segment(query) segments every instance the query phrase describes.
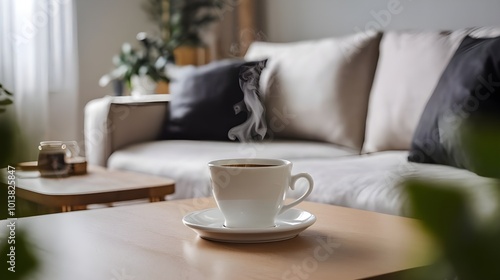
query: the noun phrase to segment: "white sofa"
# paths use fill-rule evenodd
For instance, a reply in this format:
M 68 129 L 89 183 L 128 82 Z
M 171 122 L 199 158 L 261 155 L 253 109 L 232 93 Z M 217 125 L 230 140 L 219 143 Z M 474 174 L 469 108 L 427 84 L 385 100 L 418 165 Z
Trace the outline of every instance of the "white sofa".
M 268 96 L 267 118 L 270 123 L 279 117 L 281 124 L 274 127 L 272 140 L 250 143 L 213 141 L 173 140 L 158 140 L 168 117 L 170 95 L 160 95 L 140 97 L 106 97 L 88 102 L 85 111 L 85 135 L 86 155 L 89 163 L 115 169 L 129 170 L 169 177 L 176 180 L 176 192 L 167 199 L 176 199 L 211 196 L 211 191 L 207 163 L 213 159 L 252 157 L 289 159 L 294 163 L 294 172 L 309 172 L 315 180 L 315 187 L 308 200 L 398 215 L 407 215 L 407 205 L 401 183 L 406 179 L 423 177 L 438 180 L 455 180 L 458 187 L 479 186 L 494 186 L 494 181 L 464 170 L 442 165 L 410 163 L 407 158 L 412 136 L 424 108 L 445 67 L 463 38 L 468 34 L 478 37 L 491 37 L 500 35 L 500 28 L 460 29 L 452 32 L 410 31 L 392 31 L 381 34 L 356 34 L 344 37 L 282 44 L 257 42 L 252 44 L 244 59 L 251 60 L 269 58 L 268 65 L 260 77 L 261 91 Z M 302 192 L 300 188 L 289 196 L 297 196 Z M 278 94 L 267 94 L 274 91 Z

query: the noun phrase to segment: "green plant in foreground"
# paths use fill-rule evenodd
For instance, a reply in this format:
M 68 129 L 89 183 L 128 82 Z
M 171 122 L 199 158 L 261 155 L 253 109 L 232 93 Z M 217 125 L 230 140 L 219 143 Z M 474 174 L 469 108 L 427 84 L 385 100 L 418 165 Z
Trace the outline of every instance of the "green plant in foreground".
M 494 279 L 500 279 L 500 267 L 497 262 L 500 258 L 500 217 L 498 213 L 484 220 L 478 218 L 472 208 L 467 194 L 451 185 L 420 180 L 407 182 L 407 188 L 414 215 L 422 221 L 425 227 L 440 247 L 443 258 L 442 263 L 450 265 L 459 280 Z M 500 189 L 500 184 L 497 184 L 498 189 Z M 500 204 L 500 198 L 496 202 Z
M 15 127 L 14 122 L 9 115 L 5 115 L 1 114 L 0 117 L 0 147 L 2 147 L 0 158 L 0 168 L 3 168 L 7 166 L 7 164 L 12 163 L 13 158 L 15 154 Z M 6 110 L 5 106 L 13 104 L 12 98 L 13 93 L 4 88 L 2 84 L 0 84 L 0 114 L 5 112 Z
M 4 88 L 2 84 L 0 84 L 0 113 L 2 113 L 6 111 L 5 106 L 13 104 L 12 98 L 13 94 L 11 92 Z
M 2 236 L 0 246 L 0 279 L 13 279 L 11 280 L 26 279 L 31 273 L 36 270 L 39 264 L 39 260 L 30 248 L 34 245 L 30 243 L 27 233 L 22 230 L 18 229 L 16 224 L 14 229 L 12 225 L 13 221 L 8 221 L 7 227 L 2 228 Z M 21 153 L 20 148 L 18 145 L 20 137 L 16 124 L 15 119 L 8 114 L 4 114 L 0 116 L 0 168 L 4 168 L 15 162 Z M 1 219 L 14 218 L 7 214 L 7 187 L 1 184 L 0 200 L 3 201 L 2 205 L 5 206 L 1 211 Z M 13 104 L 12 98 L 13 94 L 7 90 L 0 84 L 0 105 L 4 106 Z M 3 171 L 0 175 L 0 181 L 4 182 L 3 177 Z M 12 232 L 15 232 L 14 241 L 10 237 Z M 5 108 L 0 108 L 0 112 L 4 112 Z M 11 254 L 16 257 L 11 259 Z
M 408 277 L 403 279 L 450 279 L 465 280 L 500 279 L 500 146 L 500 127 L 497 121 L 483 119 L 464 122 L 460 129 L 461 141 L 468 167 L 479 175 L 490 177 L 489 186 L 477 185 L 471 186 L 465 185 L 468 189 L 490 199 L 494 206 L 488 215 L 478 210 L 478 205 L 473 203 L 473 199 L 464 188 L 457 188 L 457 182 L 437 182 L 423 178 L 406 182 L 405 187 L 409 197 L 412 215 L 421 220 L 424 226 L 440 247 L 442 259 L 418 276 Z M 450 269 L 456 276 L 443 275 L 443 271 L 449 273 Z
M 0 270 L 0 279 L 5 279 L 16 280 L 27 279 L 33 271 L 34 272 L 39 266 L 39 261 L 33 252 L 31 248 L 33 245 L 30 241 L 26 232 L 19 230 L 15 230 L 15 244 L 10 244 L 5 240 L 2 239 L 2 243 L 0 246 L 0 258 L 2 264 Z M 15 263 L 8 263 L 11 261 L 9 254 L 15 253 Z M 11 246 L 15 246 L 15 251 L 11 250 Z M 3 231 L 8 230 L 8 228 L 2 229 Z

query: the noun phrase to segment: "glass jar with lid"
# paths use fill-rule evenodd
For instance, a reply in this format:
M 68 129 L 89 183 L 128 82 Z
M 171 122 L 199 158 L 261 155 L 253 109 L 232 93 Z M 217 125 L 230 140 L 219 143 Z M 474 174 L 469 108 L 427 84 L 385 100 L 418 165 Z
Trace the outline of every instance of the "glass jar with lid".
M 68 175 L 69 167 L 65 160 L 66 152 L 66 145 L 61 141 L 44 141 L 40 143 L 39 147 L 38 164 L 38 169 L 42 177 L 63 177 Z

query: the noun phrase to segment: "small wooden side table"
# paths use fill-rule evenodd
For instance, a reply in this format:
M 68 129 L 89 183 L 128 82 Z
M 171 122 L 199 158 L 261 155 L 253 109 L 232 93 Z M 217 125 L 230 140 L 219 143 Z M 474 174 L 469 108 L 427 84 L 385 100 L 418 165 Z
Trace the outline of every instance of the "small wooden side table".
M 16 174 L 16 196 L 35 203 L 56 210 L 52 212 L 66 212 L 86 209 L 88 204 L 109 204 L 115 202 L 142 199 L 147 199 L 151 202 L 164 201 L 166 195 L 174 193 L 175 189 L 175 182 L 171 179 L 127 171 L 109 170 L 105 168 L 96 166 L 88 166 L 88 174 L 59 178 L 45 178 L 30 176 L 28 172 L 18 171 Z

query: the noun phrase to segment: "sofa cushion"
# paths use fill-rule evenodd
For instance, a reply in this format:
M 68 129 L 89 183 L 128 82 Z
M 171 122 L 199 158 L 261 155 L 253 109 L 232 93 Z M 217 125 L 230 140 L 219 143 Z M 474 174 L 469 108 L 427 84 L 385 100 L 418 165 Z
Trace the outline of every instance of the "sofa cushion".
M 475 126 L 481 125 L 487 122 L 495 121 L 495 126 L 490 127 L 497 130 L 500 117 L 500 37 L 487 39 L 477 39 L 466 37 L 453 57 L 443 74 L 423 113 L 413 138 L 409 159 L 415 162 L 444 164 L 475 171 L 484 176 L 499 176 L 499 171 L 494 169 L 494 174 L 479 166 L 472 160 L 469 148 L 475 148 L 462 145 L 463 138 L 459 132 L 463 121 L 479 122 Z
M 229 140 L 228 133 L 230 129 L 244 123 L 247 119 L 247 112 L 243 102 L 244 94 L 240 86 L 239 73 L 249 67 L 263 67 L 262 63 L 256 62 L 247 62 L 240 60 L 222 60 L 198 67 L 188 67 L 182 70 L 177 79 L 173 80 L 170 87 L 172 98 L 164 136 L 165 139 L 220 140 Z
M 173 178 L 176 183 L 176 192 L 167 199 L 200 198 L 193 201 L 202 204 L 204 198 L 212 195 L 207 162 L 214 159 L 255 156 L 290 159 L 293 164 L 292 173 L 306 172 L 311 174 L 315 183 L 314 190 L 306 200 L 396 215 L 408 215 L 406 196 L 403 189 L 403 182 L 410 178 L 427 178 L 438 182 L 451 180 L 457 183 L 456 186 L 465 190 L 475 189 L 496 188 L 496 180 L 480 177 L 469 171 L 441 165 L 413 163 L 407 161 L 408 151 L 390 151 L 358 156 L 354 152 L 330 145 L 315 142 L 289 141 L 260 142 L 255 145 L 232 142 L 169 140 L 138 144 L 113 153 L 108 162 L 108 168 L 134 171 Z M 297 198 L 307 186 L 306 181 L 298 180 L 295 191 L 288 192 L 287 197 Z M 481 199 L 481 207 L 491 207 Z
M 267 42 L 259 41 L 254 41 L 249 47 L 245 54 L 244 59 L 248 61 L 261 60 L 278 57 L 281 53 L 290 47 L 297 45 L 300 45 L 304 42 L 298 41 L 300 42 L 280 43 Z
M 446 66 L 465 35 L 465 31 L 449 32 L 411 32 L 393 31 L 384 33 L 380 48 L 380 56 L 370 97 L 366 127 L 365 141 L 363 147 L 365 153 L 387 150 L 409 150 L 413 133 L 417 125 L 423 110 Z
M 269 62 L 261 77 L 261 84 L 264 88 L 268 127 L 275 137 L 314 140 L 328 142 L 360 150 L 363 140 L 368 98 L 378 57 L 379 33 L 368 34 L 360 33 L 344 37 L 282 44 L 260 43 L 253 44 L 245 58 L 250 59 L 269 57 Z
M 410 211 L 406 194 L 404 190 L 404 182 L 409 179 L 426 179 L 438 183 L 446 182 L 468 193 L 472 202 L 476 203 L 479 211 L 490 211 L 496 209 L 496 195 L 498 186 L 495 180 L 479 176 L 469 171 L 448 166 L 440 165 L 415 163 L 407 161 L 408 151 L 387 151 L 357 156 L 328 159 L 302 159 L 293 161 L 293 173 L 302 172 L 307 172 L 313 177 L 315 185 L 312 194 L 308 197 L 309 201 L 331 204 L 360 209 L 396 215 L 410 216 Z M 297 181 L 296 190 L 288 193 L 288 197 L 297 198 L 307 186 L 307 182 Z M 488 197 L 493 197 L 493 200 L 488 200 Z
M 479 27 L 469 28 L 465 29 L 466 33 L 470 36 L 474 38 L 491 38 L 500 36 L 500 27 L 488 26 L 486 27 Z
M 326 143 L 303 141 L 267 141 L 252 143 L 209 141 L 167 140 L 149 142 L 133 145 L 115 152 L 110 157 L 108 161 L 108 168 L 134 171 L 169 177 L 176 181 L 176 192 L 168 198 L 175 199 L 198 197 L 211 196 L 207 163 L 212 160 L 228 158 L 281 158 L 291 160 L 302 158 L 330 158 L 346 156 L 356 154 L 356 151 Z

